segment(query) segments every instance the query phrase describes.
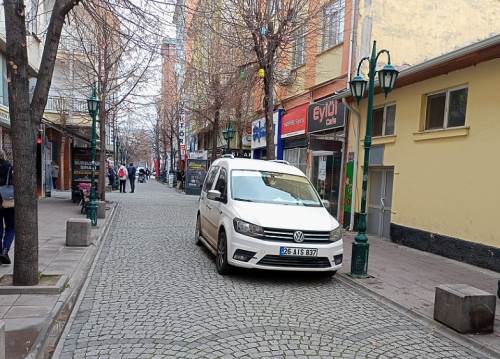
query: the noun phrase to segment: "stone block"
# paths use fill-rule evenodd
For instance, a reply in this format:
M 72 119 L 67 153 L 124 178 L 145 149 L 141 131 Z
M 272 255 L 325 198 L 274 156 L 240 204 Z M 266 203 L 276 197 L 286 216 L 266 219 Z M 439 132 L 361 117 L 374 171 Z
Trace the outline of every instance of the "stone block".
M 89 246 L 91 243 L 91 223 L 90 219 L 84 218 L 69 218 L 66 223 L 66 246 Z
M 5 345 L 5 324 L 4 322 L 0 320 L 0 359 L 5 359 L 6 352 Z
M 106 202 L 104 201 L 98 201 L 97 204 L 97 218 L 102 219 L 104 219 L 106 215 Z
M 493 330 L 495 315 L 496 299 L 494 295 L 471 286 L 463 284 L 449 284 L 447 285 L 441 285 L 436 287 L 434 308 L 434 319 L 461 333 L 491 333 Z

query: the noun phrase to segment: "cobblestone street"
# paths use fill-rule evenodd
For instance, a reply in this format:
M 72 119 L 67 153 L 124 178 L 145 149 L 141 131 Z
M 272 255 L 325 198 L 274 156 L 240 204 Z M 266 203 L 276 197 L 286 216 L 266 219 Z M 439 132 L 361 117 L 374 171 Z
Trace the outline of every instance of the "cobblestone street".
M 212 254 L 194 244 L 194 231 L 197 197 L 180 194 L 153 181 L 146 184 L 136 184 L 136 193 L 113 193 L 108 198 L 121 203 L 76 316 L 65 340 L 60 358 L 163 358 L 171 357 L 192 358 L 284 358 L 300 357 L 309 358 L 469 358 L 482 356 L 426 324 L 336 278 L 330 279 L 311 274 L 262 273 L 240 271 L 234 275 L 223 277 L 217 274 Z

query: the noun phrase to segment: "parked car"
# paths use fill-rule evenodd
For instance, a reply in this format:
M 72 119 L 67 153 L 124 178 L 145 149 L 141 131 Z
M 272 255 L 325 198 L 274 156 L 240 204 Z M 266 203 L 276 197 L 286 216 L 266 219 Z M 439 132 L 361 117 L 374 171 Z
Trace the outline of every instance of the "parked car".
M 200 197 L 196 221 L 195 240 L 198 245 L 204 244 L 216 257 L 216 268 L 220 274 L 228 274 L 233 266 L 274 270 L 303 271 L 320 271 L 332 275 L 342 267 L 343 245 L 341 229 L 338 222 L 331 216 L 327 209 L 328 204 L 322 201 L 318 194 L 305 175 L 298 169 L 281 161 L 269 161 L 245 159 L 222 158 L 213 162 L 205 179 Z

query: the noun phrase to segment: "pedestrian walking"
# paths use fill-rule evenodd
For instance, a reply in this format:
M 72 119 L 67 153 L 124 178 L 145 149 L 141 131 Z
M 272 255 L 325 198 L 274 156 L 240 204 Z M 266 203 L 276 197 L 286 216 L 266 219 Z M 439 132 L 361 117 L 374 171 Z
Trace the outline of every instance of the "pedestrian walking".
M 52 161 L 51 172 L 52 182 L 54 191 L 56 189 L 58 176 L 59 176 L 59 167 L 55 161 Z
M 11 264 L 11 261 L 8 255 L 11 245 L 14 240 L 15 234 L 14 223 L 15 225 L 14 210 L 14 204 L 12 199 L 8 202 L 1 199 L 0 214 L 0 264 Z M 0 186 L 7 186 L 12 185 L 13 181 L 12 179 L 13 173 L 12 166 L 6 158 L 5 152 L 0 148 Z
M 151 172 L 149 168 L 146 168 L 146 176 L 147 180 L 149 180 L 151 173 Z
M 111 192 L 114 189 L 115 185 L 115 174 L 114 169 L 111 163 L 108 160 L 108 178 L 109 184 L 111 188 Z
M 125 163 L 122 163 L 119 168 L 118 171 L 118 176 L 120 184 L 120 193 L 126 193 L 126 184 L 128 172 L 126 166 L 125 168 Z
M 135 189 L 136 170 L 136 167 L 132 164 L 134 163 L 130 163 L 128 169 L 128 175 L 130 183 L 131 189 L 131 193 L 134 193 Z

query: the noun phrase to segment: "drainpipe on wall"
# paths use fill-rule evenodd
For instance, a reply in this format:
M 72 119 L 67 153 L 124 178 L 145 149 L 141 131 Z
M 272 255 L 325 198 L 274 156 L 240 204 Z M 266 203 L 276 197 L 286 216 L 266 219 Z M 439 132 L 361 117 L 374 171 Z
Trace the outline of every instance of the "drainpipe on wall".
M 350 222 L 349 229 L 351 232 L 354 228 L 355 203 L 357 191 L 357 177 L 358 161 L 360 125 L 360 112 L 356 109 L 350 106 L 347 102 L 345 98 L 342 98 L 342 102 L 351 113 L 355 115 L 356 119 L 355 124 L 353 122 L 354 138 L 354 144 L 355 142 L 354 151 L 353 178 L 352 189 Z
M 350 222 L 349 229 L 352 231 L 354 228 L 354 222 L 355 206 L 357 187 L 357 180 L 358 158 L 359 141 L 360 119 L 360 114 L 358 110 L 351 107 L 347 102 L 345 98 L 342 98 L 342 101 L 348 110 L 356 116 L 356 125 L 353 124 L 353 128 L 355 132 L 354 160 L 353 169 L 353 177 L 352 190 L 351 205 Z M 347 83 L 351 81 L 352 65 L 355 49 L 355 41 L 354 34 L 356 27 L 356 20 L 357 2 L 356 0 L 352 0 L 351 13 L 351 23 L 350 44 L 350 48 L 348 62 L 348 70 Z

